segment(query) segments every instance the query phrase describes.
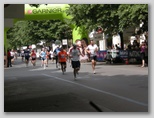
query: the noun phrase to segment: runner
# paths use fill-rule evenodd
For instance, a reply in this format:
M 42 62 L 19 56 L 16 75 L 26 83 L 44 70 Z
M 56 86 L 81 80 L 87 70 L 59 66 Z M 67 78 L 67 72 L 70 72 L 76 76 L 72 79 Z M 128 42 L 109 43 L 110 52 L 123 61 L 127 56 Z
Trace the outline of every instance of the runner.
M 61 65 L 61 69 L 64 75 L 64 71 L 65 73 L 66 71 L 67 64 L 66 66 L 67 56 L 68 56 L 67 53 L 63 48 L 62 46 L 61 49 L 59 53 L 58 54 L 58 58 L 59 62 Z
M 50 56 L 50 51 L 46 49 L 46 67 L 48 67 L 48 64 Z
M 72 68 L 74 69 L 73 72 L 74 76 L 74 80 L 76 80 L 76 74 L 78 74 L 78 72 L 80 69 L 80 65 L 79 56 L 81 55 L 79 47 L 78 49 L 76 44 L 73 44 L 73 47 L 70 49 L 69 56 L 71 58 Z
M 72 66 L 71 61 L 71 57 L 69 56 L 68 57 L 68 62 L 70 66 L 71 68 Z M 71 48 L 70 46 L 67 52 L 67 54 L 70 55 L 70 51 L 73 47 L 73 45 L 71 45 Z
M 25 58 L 26 67 L 28 67 L 30 55 L 30 51 L 26 48 L 24 52 Z
M 24 55 L 25 57 L 24 53 L 24 50 L 21 50 L 21 53 L 22 61 L 24 61 Z
M 52 63 L 54 63 L 54 54 L 52 48 L 50 51 L 50 58 Z
M 33 68 L 36 64 L 36 54 L 34 50 L 32 50 L 31 57 L 31 63 L 33 64 Z
M 42 50 L 40 54 L 42 63 L 41 67 L 42 66 L 43 66 L 45 70 L 46 68 L 46 52 L 44 48 L 42 48 Z
M 60 70 L 60 66 L 58 60 L 58 54 L 60 51 L 59 45 L 56 46 L 58 47 L 54 50 L 54 54 L 56 62 L 56 68 L 59 68 Z
M 94 41 L 93 40 L 89 41 L 91 42 L 90 45 L 89 44 L 86 50 L 89 55 L 90 53 L 90 59 L 92 63 L 92 65 L 93 73 L 96 74 L 95 69 L 97 57 L 98 46 L 95 44 L 94 45 Z

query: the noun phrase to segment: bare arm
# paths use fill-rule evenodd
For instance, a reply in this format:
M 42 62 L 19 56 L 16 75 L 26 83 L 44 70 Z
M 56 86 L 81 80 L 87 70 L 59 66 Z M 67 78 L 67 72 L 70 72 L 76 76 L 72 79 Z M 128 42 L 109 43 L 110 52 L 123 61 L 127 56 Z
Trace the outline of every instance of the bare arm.
M 79 50 L 79 56 L 80 54 L 83 58 L 85 56 L 82 54 L 80 48 Z
M 88 47 L 87 46 L 86 51 L 89 55 L 91 53 Z

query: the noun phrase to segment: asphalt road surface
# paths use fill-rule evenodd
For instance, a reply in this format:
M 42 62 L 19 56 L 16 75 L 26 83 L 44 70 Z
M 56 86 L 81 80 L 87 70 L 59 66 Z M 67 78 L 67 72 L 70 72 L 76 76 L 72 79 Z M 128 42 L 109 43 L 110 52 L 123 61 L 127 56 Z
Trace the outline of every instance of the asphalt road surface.
M 28 67 L 26 67 L 19 57 L 14 63 L 13 67 L 8 68 L 4 68 L 4 112 L 148 112 L 148 87 L 148 67 L 142 68 L 138 65 L 127 65 L 115 64 L 110 65 L 103 62 L 98 62 L 96 68 L 96 74 L 93 74 L 91 66 L 89 62 L 81 64 L 81 69 L 75 82 L 73 76 L 73 71 L 68 62 L 66 71 L 64 76 L 60 70 L 56 68 L 55 64 L 49 62 L 49 66 L 44 70 L 39 59 L 35 67 L 33 67 L 30 63 Z

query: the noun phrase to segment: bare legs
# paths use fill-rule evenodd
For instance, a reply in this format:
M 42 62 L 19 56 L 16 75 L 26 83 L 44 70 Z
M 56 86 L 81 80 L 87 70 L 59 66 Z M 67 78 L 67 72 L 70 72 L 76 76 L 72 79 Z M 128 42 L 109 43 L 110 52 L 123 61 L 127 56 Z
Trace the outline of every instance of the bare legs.
M 74 68 L 73 75 L 74 73 L 74 78 L 76 81 L 76 74 L 78 74 L 78 70 L 79 72 L 80 68 Z
M 145 61 L 146 60 L 142 59 L 142 66 L 140 67 L 145 67 Z
M 92 60 L 92 67 L 94 75 L 96 72 L 95 71 L 96 61 L 94 60 Z

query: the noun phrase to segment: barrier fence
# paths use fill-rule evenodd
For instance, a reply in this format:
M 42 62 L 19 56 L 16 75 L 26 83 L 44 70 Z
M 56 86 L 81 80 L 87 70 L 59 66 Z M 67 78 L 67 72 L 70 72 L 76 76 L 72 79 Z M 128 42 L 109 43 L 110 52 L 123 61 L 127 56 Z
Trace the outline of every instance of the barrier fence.
M 140 50 L 105 50 L 103 51 L 98 51 L 97 56 L 97 60 L 98 62 L 102 62 L 105 61 L 105 57 L 108 51 L 110 51 L 113 58 L 116 58 L 118 56 L 122 59 L 124 63 L 127 61 L 129 62 L 127 63 L 141 63 L 141 59 Z M 145 60 L 147 64 L 148 62 L 148 52 L 146 52 L 146 60 Z

